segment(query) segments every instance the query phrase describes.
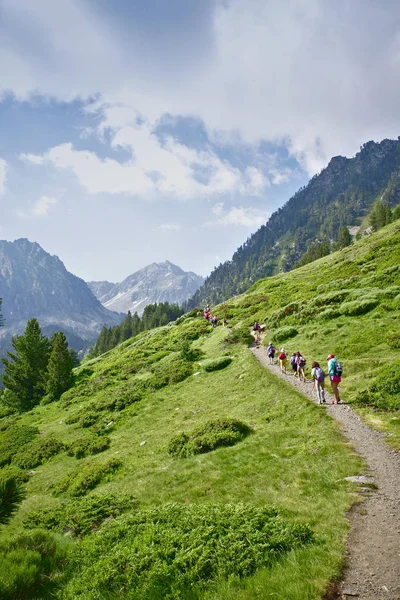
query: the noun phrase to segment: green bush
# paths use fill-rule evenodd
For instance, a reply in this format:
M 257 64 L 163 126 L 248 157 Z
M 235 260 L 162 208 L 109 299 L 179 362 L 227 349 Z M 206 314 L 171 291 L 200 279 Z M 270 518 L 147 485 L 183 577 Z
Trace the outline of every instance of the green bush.
M 99 531 L 83 540 L 76 556 L 72 579 L 63 590 L 62 599 L 67 600 L 83 597 L 89 600 L 118 597 L 124 599 L 140 598 L 140 600 L 199 598 L 203 597 L 207 588 L 213 581 L 227 579 L 232 576 L 247 577 L 263 566 L 267 566 L 289 551 L 313 541 L 313 535 L 309 525 L 293 525 L 286 521 L 270 508 L 228 504 L 220 505 L 197 505 L 165 504 L 120 517 L 110 523 L 105 524 Z
M 24 425 L 16 425 L 10 427 L 4 432 L 2 434 L 0 440 L 0 467 L 10 463 L 13 456 L 19 452 L 24 446 L 32 441 L 39 433 L 38 428 Z
M 274 343 L 279 343 L 292 338 L 298 335 L 298 330 L 293 327 L 287 326 L 288 327 L 283 327 L 275 330 L 270 333 L 270 337 L 271 337 Z
M 110 438 L 106 436 L 100 436 L 92 434 L 89 434 L 82 437 L 70 444 L 67 450 L 67 454 L 70 456 L 75 456 L 78 460 L 89 455 L 94 455 L 99 453 L 108 449 L 110 445 Z
M 227 344 L 233 344 L 242 343 L 248 346 L 254 342 L 254 339 L 250 332 L 248 327 L 244 325 L 230 330 L 225 340 Z
M 168 447 L 169 454 L 179 457 L 187 457 L 193 455 L 205 453 L 212 451 L 219 447 L 226 446 L 231 446 L 239 442 L 252 432 L 251 427 L 245 423 L 234 419 L 221 419 L 214 421 L 210 421 L 205 424 L 198 427 L 188 434 L 182 433 L 175 436 L 170 440 Z
M 54 530 L 64 533 L 70 533 L 77 536 L 81 536 L 89 534 L 100 527 L 101 524 L 107 519 L 114 518 L 126 511 L 137 507 L 138 503 L 132 496 L 128 495 L 118 494 L 118 496 L 111 494 L 103 495 L 90 495 L 86 497 L 60 502 L 57 506 L 34 511 L 27 515 L 24 521 L 24 527 L 31 528 L 41 527 L 45 529 Z
M 67 552 L 67 542 L 59 542 L 51 533 L 41 530 L 37 530 L 17 535 L 13 537 L 1 538 L 0 543 L 0 597 L 4 600 L 30 600 L 34 598 L 50 597 L 50 593 L 54 590 L 65 567 Z
M 80 466 L 63 478 L 53 489 L 53 495 L 65 495 L 71 497 L 75 497 L 82 496 L 95 487 L 102 481 L 109 480 L 116 471 L 121 466 L 121 462 L 115 459 L 112 459 L 104 463 L 94 462 L 89 462 L 82 466 Z
M 375 308 L 379 304 L 379 300 L 375 298 L 368 299 L 362 299 L 358 301 L 357 300 L 343 303 L 340 307 L 340 313 L 347 316 L 355 316 L 365 314 Z
M 13 461 L 16 465 L 23 469 L 31 469 L 42 464 L 48 460 L 48 459 L 57 454 L 64 449 L 64 445 L 60 442 L 50 437 L 46 438 L 39 438 L 27 444 L 14 456 Z
M 334 308 L 327 308 L 327 309 L 323 311 L 316 316 L 316 318 L 323 321 L 327 321 L 332 320 L 340 316 L 341 314 L 339 310 Z
M 396 349 L 400 349 L 400 332 L 393 332 L 388 335 L 388 344 L 391 348 Z
M 174 384 L 183 381 L 193 373 L 193 366 L 192 362 L 183 359 L 178 356 L 176 356 L 169 360 L 162 361 L 152 369 L 153 374 L 150 380 L 150 386 L 154 389 L 159 389 L 169 384 Z
M 232 358 L 228 356 L 224 356 L 213 359 L 209 359 L 205 360 L 200 363 L 202 367 L 205 371 L 210 372 L 223 369 L 230 365 L 232 361 Z
M 29 474 L 22 469 L 12 464 L 0 468 L 0 486 L 6 482 L 7 480 L 12 479 L 19 485 L 29 480 Z
M 400 361 L 396 361 L 391 364 L 383 367 L 372 385 L 368 390 L 364 390 L 358 393 L 355 401 L 361 404 L 370 405 L 382 410 L 396 411 L 400 410 Z

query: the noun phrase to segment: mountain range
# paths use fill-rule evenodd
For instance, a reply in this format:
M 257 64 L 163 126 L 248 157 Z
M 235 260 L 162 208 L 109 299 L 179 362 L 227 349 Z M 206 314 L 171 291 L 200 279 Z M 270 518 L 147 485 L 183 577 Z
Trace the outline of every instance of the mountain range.
M 375 201 L 381 199 L 392 207 L 400 203 L 400 138 L 396 140 L 386 139 L 379 143 L 368 141 L 353 158 L 338 156 L 332 158 L 327 167 L 311 179 L 307 186 L 302 188 L 235 252 L 232 259 L 216 267 L 187 305 L 189 309 L 207 302 L 217 303 L 246 290 L 252 284 L 259 279 L 292 269 L 310 245 L 317 241 L 326 241 L 330 243 L 336 239 L 341 228 L 366 225 L 365 218 Z
M 153 263 L 129 276 L 120 283 L 114 284 L 106 281 L 96 282 L 88 282 L 89 287 L 98 299 L 106 308 L 114 311 L 126 313 L 130 310 L 132 314 L 136 312 L 141 315 L 146 305 L 163 302 L 176 303 L 180 305 L 191 298 L 204 281 L 202 277 L 192 272 L 187 272 L 168 261 L 158 263 Z
M 44 333 L 50 335 L 56 330 L 64 330 L 72 347 L 80 350 L 95 340 L 103 324 L 114 325 L 121 321 L 122 316 L 105 308 L 97 299 L 83 280 L 70 273 L 59 258 L 48 253 L 37 243 L 24 239 L 19 239 L 12 242 L 0 241 L 0 296 L 3 300 L 2 309 L 4 320 L 4 327 L 0 329 L 0 340 L 4 340 L 24 330 L 28 319 L 34 317 L 38 319 Z

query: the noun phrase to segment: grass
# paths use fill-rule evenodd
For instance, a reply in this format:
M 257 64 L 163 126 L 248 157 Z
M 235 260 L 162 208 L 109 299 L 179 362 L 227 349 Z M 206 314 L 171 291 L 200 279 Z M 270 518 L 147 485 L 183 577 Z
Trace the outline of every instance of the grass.
M 179 322 L 142 334 L 78 368 L 74 387 L 52 404 L 38 406 L 27 414 L 1 419 L 0 446 L 4 452 L 4 470 L 17 469 L 21 479 L 26 479 L 26 498 L 11 523 L 0 532 L 0 540 L 22 535 L 24 522 L 39 523 L 37 515 L 46 514 L 46 522 L 55 523 L 55 537 L 67 528 L 84 533 L 83 540 L 69 541 L 63 561 L 65 575 L 59 580 L 45 572 L 52 582 L 57 581 L 59 598 L 81 588 L 79 555 L 92 539 L 106 544 L 108 527 L 130 521 L 134 514 L 173 505 L 178 507 L 176 519 L 185 519 L 185 507 L 209 507 L 210 512 L 222 506 L 243 506 L 250 511 L 272 507 L 289 527 L 298 525 L 312 530 L 312 542 L 288 549 L 273 560 L 262 560 L 255 569 L 236 577 L 227 558 L 226 570 L 218 569 L 211 579 L 194 577 L 192 584 L 201 587 L 201 598 L 212 600 L 277 598 L 283 600 L 319 600 L 341 568 L 348 525 L 344 514 L 357 497 L 356 486 L 343 478 L 360 473 L 364 466 L 341 435 L 335 423 L 288 384 L 268 373 L 248 351 L 249 331 L 255 319 L 267 325 L 267 338 L 272 331 L 289 328 L 298 332 L 295 338 L 285 338 L 286 351 L 300 350 L 310 364 L 315 358 L 322 363 L 329 352 L 336 353 L 344 366 L 343 395 L 374 427 L 393 434 L 387 439 L 400 446 L 399 412 L 379 409 L 373 403 L 373 397 L 387 393 L 378 376 L 400 356 L 399 343 L 399 224 L 394 224 L 354 246 L 295 271 L 258 282 L 248 293 L 225 303 L 223 309 L 231 327 L 213 329 L 201 317 L 180 318 Z M 168 453 L 169 440 L 184 433 L 190 436 L 224 420 L 246 424 L 252 431 L 233 446 L 215 446 L 211 452 L 189 455 L 182 459 Z M 17 456 L 38 439 L 63 442 L 58 452 L 30 471 L 16 467 Z M 134 496 L 134 508 L 119 516 L 120 500 Z M 342 314 L 344 303 L 359 303 L 362 314 Z M 115 597 L 112 579 L 109 588 L 97 588 L 98 597 Z M 16 430 L 21 437 L 9 453 L 7 442 Z M 356 404 L 359 392 L 371 388 L 371 396 L 362 395 L 363 403 Z M 133 543 L 129 542 L 124 550 L 130 555 Z M 366 311 L 366 302 L 378 303 Z M 154 593 L 153 599 L 169 597 Z M 98 509 L 109 502 L 111 509 Z M 211 522 L 210 535 L 216 535 Z M 27 568 L 21 566 L 21 578 Z M 102 574 L 99 564 L 95 574 Z

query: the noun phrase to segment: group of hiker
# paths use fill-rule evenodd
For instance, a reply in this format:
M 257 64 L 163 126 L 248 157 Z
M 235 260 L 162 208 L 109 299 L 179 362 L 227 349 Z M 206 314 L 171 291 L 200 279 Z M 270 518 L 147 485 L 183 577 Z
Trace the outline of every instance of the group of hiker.
M 312 361 L 311 376 L 318 399 L 318 404 L 326 403 L 325 394 L 325 379 L 328 375 L 334 396 L 334 404 L 339 404 L 341 401 L 338 387 L 341 380 L 343 370 L 341 364 L 336 358 L 334 354 L 329 354 L 327 358 L 327 373 L 322 369 L 318 361 Z M 306 364 L 306 358 L 298 351 L 292 353 L 290 357 L 290 364 L 294 375 L 301 381 L 306 382 L 305 370 Z M 288 354 L 283 346 L 279 352 L 278 357 L 280 369 L 283 375 L 287 373 L 286 369 Z M 267 353 L 270 364 L 275 364 L 275 355 L 277 351 L 271 341 L 267 347 Z
M 211 307 L 208 303 L 207 305 L 203 310 L 203 317 L 210 322 L 210 324 L 214 327 L 212 328 L 216 328 L 218 324 L 218 318 L 216 315 L 212 315 L 211 311 Z M 222 325 L 225 327 L 227 324 L 227 320 L 224 318 L 222 321 Z

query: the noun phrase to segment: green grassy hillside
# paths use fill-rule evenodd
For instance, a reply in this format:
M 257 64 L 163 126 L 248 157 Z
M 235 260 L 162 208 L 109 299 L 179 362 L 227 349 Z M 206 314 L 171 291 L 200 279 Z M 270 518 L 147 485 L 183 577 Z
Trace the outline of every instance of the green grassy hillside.
M 26 498 L 9 524 L 0 526 L 0 597 L 5 598 L 128 598 L 145 600 L 166 598 L 318 600 L 341 570 L 347 526 L 345 512 L 357 497 L 355 487 L 343 478 L 361 472 L 363 465 L 322 410 L 264 369 L 247 350 L 248 330 L 254 319 L 265 320 L 271 339 L 284 340 L 285 348 L 302 350 L 309 361 L 335 351 L 344 364 L 343 395 L 377 425 L 390 431 L 392 443 L 398 443 L 395 381 L 387 371 L 399 357 L 399 257 L 399 222 L 348 249 L 287 274 L 258 282 L 249 292 L 215 309 L 218 315 L 227 317 L 232 328 L 213 329 L 200 317 L 192 313 L 169 325 L 138 336 L 77 368 L 75 385 L 58 402 L 42 405 L 25 414 L 0 419 L 0 484 L 12 475 L 25 485 Z

